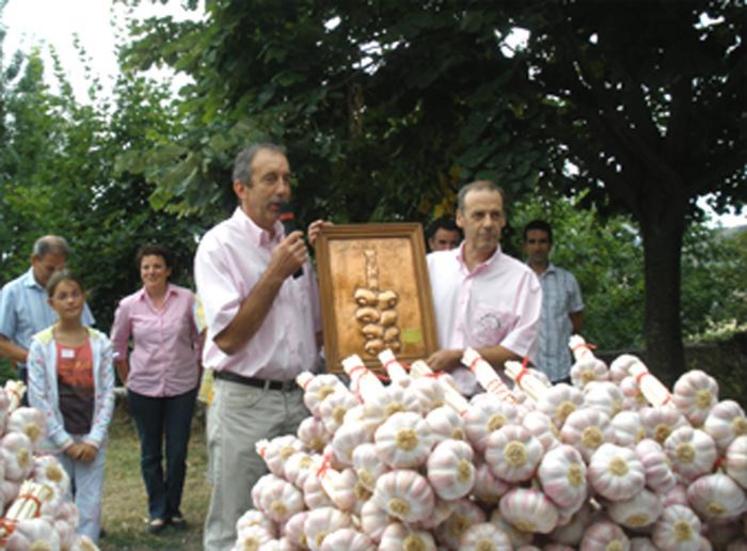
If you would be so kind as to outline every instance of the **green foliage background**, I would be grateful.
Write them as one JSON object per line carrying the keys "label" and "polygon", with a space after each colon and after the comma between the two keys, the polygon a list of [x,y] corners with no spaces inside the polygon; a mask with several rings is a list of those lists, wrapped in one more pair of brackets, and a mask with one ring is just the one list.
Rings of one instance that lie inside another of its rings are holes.
{"label": "green foliage background", "polygon": [[[92,76],[86,102],[78,102],[57,59],[45,68],[39,51],[13,57],[0,70],[0,284],[27,270],[31,244],[43,232],[66,235],[75,249],[70,264],[81,272],[91,291],[90,301],[101,328],[107,330],[118,300],[141,285],[132,257],[142,243],[156,240],[174,248],[180,261],[179,283],[191,284],[191,258],[199,236],[234,207],[229,173],[236,150],[250,142],[268,139],[286,143],[297,180],[298,218],[305,222],[320,216],[339,222],[427,220],[453,210],[456,189],[473,178],[495,178],[514,196],[506,248],[520,257],[520,227],[535,216],[547,219],[556,227],[555,261],[576,274],[586,298],[586,334],[603,348],[639,347],[644,343],[645,293],[644,239],[660,222],[666,230],[687,228],[682,243],[680,312],[685,337],[712,334],[747,320],[747,243],[744,234],[726,240],[702,223],[694,198],[713,190],[715,206],[744,205],[746,173],[732,170],[744,156],[744,119],[734,115],[740,99],[738,68],[744,65],[745,44],[727,49],[745,23],[735,2],[651,3],[646,14],[623,1],[613,3],[616,11],[584,10],[585,3],[540,2],[483,4],[453,0],[415,4],[391,0],[331,5],[308,0],[282,1],[208,2],[204,20],[177,22],[167,17],[132,23],[122,54],[123,71],[110,98],[102,96],[100,83]],[[724,16],[724,24],[703,30],[696,64],[689,65],[692,43],[663,60],[657,52],[680,42],[675,22],[689,29],[698,10]],[[639,41],[640,68],[606,44],[592,48],[593,31],[615,44],[632,38],[619,33],[616,17],[651,17]],[[696,98],[708,104],[680,123],[673,71],[708,75]],[[163,63],[193,77],[176,100],[165,86],[141,77],[138,71]],[[512,58],[500,54],[504,39],[520,23],[535,29],[528,48]],[[635,135],[644,119],[681,141],[648,144],[648,158],[635,157],[652,134]],[[573,92],[578,86],[565,72],[577,62],[601,96]],[[661,194],[676,189],[678,211],[672,216]],[[726,175],[708,170],[718,159],[729,158]],[[600,130],[605,111],[620,140]],[[650,93],[643,99],[629,92],[642,82]],[[574,176],[566,170],[569,159],[580,169]],[[635,144],[631,151],[618,151],[620,143]],[[46,84],[44,72],[53,74],[54,85]],[[651,67],[667,65],[665,73]]]}

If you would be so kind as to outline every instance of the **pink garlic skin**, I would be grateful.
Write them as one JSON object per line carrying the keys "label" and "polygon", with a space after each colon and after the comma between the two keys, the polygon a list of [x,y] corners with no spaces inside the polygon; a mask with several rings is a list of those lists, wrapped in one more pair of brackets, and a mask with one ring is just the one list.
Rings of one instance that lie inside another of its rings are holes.
{"label": "pink garlic skin", "polygon": [[580,546],[580,551],[597,551],[606,549],[609,544],[616,540],[621,546],[621,551],[628,551],[630,548],[630,542],[624,531],[620,527],[613,523],[608,521],[597,521],[588,527],[585,533]]}

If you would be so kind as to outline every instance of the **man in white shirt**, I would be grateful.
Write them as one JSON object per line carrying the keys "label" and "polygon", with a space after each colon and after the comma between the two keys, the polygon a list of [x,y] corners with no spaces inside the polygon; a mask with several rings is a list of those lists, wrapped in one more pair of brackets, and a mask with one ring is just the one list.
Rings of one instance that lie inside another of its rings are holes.
{"label": "man in white shirt", "polygon": [[539,278],[543,293],[543,299],[539,338],[539,350],[534,364],[548,376],[553,383],[570,381],[571,356],[568,343],[571,334],[581,332],[584,306],[579,285],[573,274],[552,264],[549,259],[553,244],[553,236],[550,224],[542,220],[533,220],[525,226],[523,234],[524,251],[527,259],[527,263]]}
{"label": "man in white shirt", "polygon": [[465,347],[473,347],[501,374],[504,362],[533,356],[539,320],[542,297],[541,288],[535,275],[526,265],[502,253],[500,245],[501,233],[506,224],[504,192],[490,181],[477,181],[463,187],[459,192],[456,223],[464,231],[464,240],[459,248],[447,251],[432,252],[427,257],[440,349],[426,360],[433,370],[452,370],[463,392],[469,394],[476,392],[474,376],[459,365]]}

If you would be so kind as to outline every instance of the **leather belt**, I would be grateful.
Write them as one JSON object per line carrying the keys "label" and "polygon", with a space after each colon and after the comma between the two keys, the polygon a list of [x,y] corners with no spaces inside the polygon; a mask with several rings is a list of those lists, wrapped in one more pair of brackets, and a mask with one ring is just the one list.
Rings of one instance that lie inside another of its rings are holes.
{"label": "leather belt", "polygon": [[245,377],[232,372],[222,371],[215,371],[213,375],[215,379],[223,380],[257,388],[267,388],[271,390],[292,390],[295,385],[298,388],[294,380],[281,381],[269,380],[252,377]]}

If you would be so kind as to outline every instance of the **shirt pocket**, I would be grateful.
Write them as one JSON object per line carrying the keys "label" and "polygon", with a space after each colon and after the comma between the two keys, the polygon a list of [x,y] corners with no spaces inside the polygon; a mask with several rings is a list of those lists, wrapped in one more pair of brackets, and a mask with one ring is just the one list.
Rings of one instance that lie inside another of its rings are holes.
{"label": "shirt pocket", "polygon": [[469,316],[467,332],[469,336],[469,345],[476,347],[492,346],[497,345],[504,339],[515,323],[516,317],[513,313],[490,306],[486,305],[480,305],[475,307],[473,313]]}

